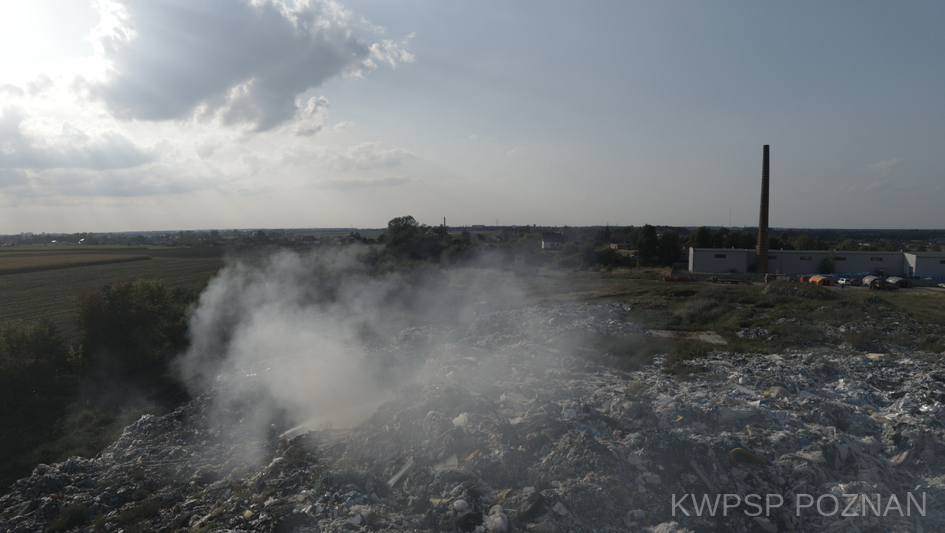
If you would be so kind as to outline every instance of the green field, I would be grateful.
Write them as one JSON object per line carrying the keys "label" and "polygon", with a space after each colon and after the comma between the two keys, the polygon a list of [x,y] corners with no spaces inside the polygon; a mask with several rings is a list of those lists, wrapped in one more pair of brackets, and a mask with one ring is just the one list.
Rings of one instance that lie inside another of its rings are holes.
{"label": "green field", "polygon": [[[53,269],[0,275],[0,322],[15,320],[30,322],[45,318],[50,320],[69,336],[72,331],[72,305],[76,297],[83,292],[98,288],[107,283],[118,283],[140,279],[162,279],[168,288],[183,287],[202,287],[223,265],[223,259],[217,255],[190,253],[171,254],[160,250],[125,249],[125,254],[117,254],[106,264],[82,264],[83,256],[73,256],[76,260],[67,265],[59,263],[60,267]],[[133,260],[143,253],[147,253],[148,260]],[[97,250],[95,256],[99,256],[103,250]],[[5,256],[0,259],[1,266]]]}
{"label": "green field", "polygon": [[0,247],[0,257],[19,255],[26,255],[43,254],[56,255],[80,253],[114,253],[118,254],[139,253],[150,251],[147,247],[139,246],[93,245],[56,245],[52,246],[44,245],[22,245],[20,246],[8,246]]}

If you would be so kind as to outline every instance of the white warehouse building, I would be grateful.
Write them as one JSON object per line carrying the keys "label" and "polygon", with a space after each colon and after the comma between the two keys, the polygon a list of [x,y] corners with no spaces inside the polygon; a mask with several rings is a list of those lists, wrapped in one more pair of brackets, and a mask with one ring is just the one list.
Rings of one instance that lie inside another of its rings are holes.
{"label": "white warehouse building", "polygon": [[[797,275],[817,273],[820,262],[826,257],[834,262],[834,271],[838,273],[868,273],[881,272],[888,276],[899,276],[907,278],[914,276],[945,276],[945,252],[919,252],[799,250],[768,250],[768,273]],[[753,270],[757,262],[757,249],[721,249],[689,248],[689,271],[694,272],[717,273],[744,273]]]}

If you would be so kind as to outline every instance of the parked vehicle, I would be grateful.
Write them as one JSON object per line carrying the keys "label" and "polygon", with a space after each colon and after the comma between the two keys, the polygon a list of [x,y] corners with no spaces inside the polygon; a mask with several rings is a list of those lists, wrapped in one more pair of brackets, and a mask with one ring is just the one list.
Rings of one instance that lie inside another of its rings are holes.
{"label": "parked vehicle", "polygon": [[845,278],[839,278],[837,282],[838,285],[843,286],[852,286],[853,284],[851,279]]}
{"label": "parked vehicle", "polygon": [[938,283],[937,286],[941,288],[945,288],[945,282],[941,282],[943,283]]}
{"label": "parked vehicle", "polygon": [[887,290],[885,291],[895,290],[899,288],[897,285],[889,283],[885,280],[873,280],[870,284],[870,290]]}

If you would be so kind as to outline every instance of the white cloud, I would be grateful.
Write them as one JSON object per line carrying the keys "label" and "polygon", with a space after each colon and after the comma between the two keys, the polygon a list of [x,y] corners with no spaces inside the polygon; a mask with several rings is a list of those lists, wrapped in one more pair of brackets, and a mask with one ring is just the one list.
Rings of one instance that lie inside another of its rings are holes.
{"label": "white cloud", "polygon": [[49,76],[45,74],[42,74],[35,79],[27,83],[27,92],[32,96],[40,95],[46,92],[53,87],[54,83],[53,79]]}
{"label": "white cloud", "polygon": [[409,43],[410,39],[414,37],[416,33],[411,33],[398,44],[391,40],[383,40],[382,42],[372,44],[370,48],[371,58],[383,62],[387,62],[393,67],[400,63],[406,63],[413,62],[415,58],[411,53],[407,52],[405,48]]}
{"label": "white cloud", "polygon": [[320,97],[311,97],[304,108],[299,105],[299,109],[294,122],[287,125],[297,136],[311,136],[321,131],[324,126],[324,121],[329,105],[328,99],[321,95]]}
{"label": "white cloud", "polygon": [[386,28],[382,26],[374,24],[362,15],[360,18],[360,24],[368,29],[372,32],[378,35],[382,35],[386,32]]}
{"label": "white cloud", "polygon": [[198,155],[201,159],[206,159],[213,155],[221,146],[221,144],[216,142],[201,142],[199,143],[195,143],[195,150]]}
{"label": "white cloud", "polygon": [[[396,65],[414,58],[400,46],[385,41],[371,47],[357,35],[349,13],[330,0],[237,0],[102,0],[98,7],[103,20],[92,34],[100,54],[112,63],[110,78],[88,85],[89,96],[102,101],[114,116],[124,119],[155,120],[180,120],[195,116],[221,120],[224,125],[245,125],[256,131],[269,130],[308,112],[297,103],[297,96],[337,75],[362,76],[376,67],[371,57]],[[314,126],[302,127],[297,133],[311,134],[322,126],[315,119]]]}
{"label": "white cloud", "polygon": [[0,189],[7,189],[13,187],[21,187],[29,185],[29,177],[25,171],[17,169],[6,169],[0,168]]}
{"label": "white cloud", "polygon": [[19,108],[7,107],[0,114],[0,168],[15,169],[44,169],[65,168],[110,169],[135,167],[153,161],[154,155],[140,148],[119,132],[108,130],[91,134],[67,121],[62,123],[59,135],[41,132],[30,132],[26,124],[28,116]]}
{"label": "white cloud", "polygon": [[870,170],[874,172],[878,173],[884,177],[889,175],[894,166],[901,161],[898,159],[894,159],[890,160],[883,160],[873,164],[869,165]]}
{"label": "white cloud", "polygon": [[7,83],[0,85],[0,93],[4,93],[11,97],[21,97],[25,96],[25,91],[21,88],[15,85]]}
{"label": "white cloud", "polygon": [[214,187],[215,183],[205,177],[182,176],[174,169],[161,165],[154,165],[146,168],[96,172],[84,170],[67,169],[48,172],[33,179],[34,184],[53,196],[80,197],[128,197],[159,196],[189,193]]}
{"label": "white cloud", "polygon": [[878,180],[862,187],[863,192],[876,193],[882,193],[904,191],[914,188],[915,184],[911,183],[902,183],[891,180]]}
{"label": "white cloud", "polygon": [[327,167],[333,170],[341,171],[358,170],[365,170],[377,168],[390,168],[400,166],[405,160],[412,159],[416,157],[413,153],[399,148],[382,148],[377,142],[368,142],[353,147],[341,148],[329,150],[322,150],[322,156]]}

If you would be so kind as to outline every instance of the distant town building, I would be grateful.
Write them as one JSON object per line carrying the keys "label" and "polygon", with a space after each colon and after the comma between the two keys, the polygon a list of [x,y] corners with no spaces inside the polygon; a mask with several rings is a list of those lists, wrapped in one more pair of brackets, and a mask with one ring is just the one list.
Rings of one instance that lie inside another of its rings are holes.
{"label": "distant town building", "polygon": [[555,232],[542,232],[542,249],[558,249],[562,247],[564,243],[564,237],[562,234]]}

